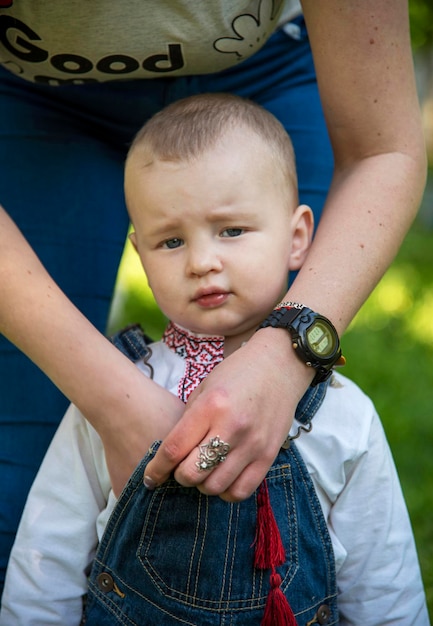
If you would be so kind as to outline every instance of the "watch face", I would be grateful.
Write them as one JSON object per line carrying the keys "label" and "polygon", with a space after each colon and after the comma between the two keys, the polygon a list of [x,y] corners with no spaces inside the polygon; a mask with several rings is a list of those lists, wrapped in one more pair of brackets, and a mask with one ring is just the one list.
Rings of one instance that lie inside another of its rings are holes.
{"label": "watch face", "polygon": [[313,324],[307,329],[306,334],[309,347],[312,352],[319,357],[324,358],[331,356],[335,352],[336,346],[336,337],[326,322],[322,320],[315,320]]}

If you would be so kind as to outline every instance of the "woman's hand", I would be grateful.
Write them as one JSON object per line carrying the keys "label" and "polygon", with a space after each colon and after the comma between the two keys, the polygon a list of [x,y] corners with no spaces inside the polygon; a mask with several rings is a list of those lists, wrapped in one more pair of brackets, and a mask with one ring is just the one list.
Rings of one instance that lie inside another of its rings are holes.
{"label": "woman's hand", "polygon": [[[183,486],[197,486],[203,493],[220,496],[227,501],[235,501],[245,499],[257,488],[269,469],[290,429],[297,404],[313,378],[313,372],[298,360],[293,351],[288,333],[284,329],[262,329],[252,337],[249,342],[218,365],[191,396],[184,415],[163,442],[156,455],[146,468],[146,481],[148,485],[158,485],[165,481],[173,470],[175,478]],[[211,471],[198,469],[196,465],[200,444],[208,443],[215,435],[231,445],[225,461]]]}

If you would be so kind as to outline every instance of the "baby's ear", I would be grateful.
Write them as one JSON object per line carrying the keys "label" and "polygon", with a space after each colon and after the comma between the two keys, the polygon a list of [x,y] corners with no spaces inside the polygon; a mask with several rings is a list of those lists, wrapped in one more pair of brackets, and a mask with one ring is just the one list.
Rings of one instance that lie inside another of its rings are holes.
{"label": "baby's ear", "polygon": [[306,257],[312,241],[314,226],[314,219],[312,210],[306,205],[299,205],[292,216],[291,224],[292,232],[292,247],[289,262],[289,270],[299,270],[302,266]]}
{"label": "baby's ear", "polygon": [[129,235],[128,237],[134,248],[137,252],[137,248],[136,235],[135,231],[132,231]]}

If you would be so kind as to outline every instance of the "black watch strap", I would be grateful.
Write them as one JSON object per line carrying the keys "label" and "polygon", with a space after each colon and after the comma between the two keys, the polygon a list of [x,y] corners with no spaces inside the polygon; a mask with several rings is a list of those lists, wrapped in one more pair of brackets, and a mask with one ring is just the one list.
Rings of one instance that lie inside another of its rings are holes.
{"label": "black watch strap", "polygon": [[[326,381],[331,376],[334,365],[343,365],[346,360],[342,356],[337,332],[331,322],[323,316],[316,313],[307,307],[299,304],[291,303],[282,303],[276,307],[262,323],[259,328],[263,328],[270,327],[287,329],[292,339],[292,344],[299,359],[308,366],[314,368],[316,373],[311,383],[311,387]],[[336,349],[335,353],[330,361],[324,360],[323,362],[317,357],[307,356],[305,349],[300,348],[300,336],[296,330],[298,323],[294,321],[301,315],[300,323],[304,317],[315,316],[322,319],[332,330],[336,340]]]}
{"label": "black watch strap", "polygon": [[[288,328],[289,326],[296,318],[301,312],[303,310],[293,307],[280,307],[282,308],[277,308],[272,311],[265,320],[261,323],[259,328],[272,327],[283,327]],[[281,324],[281,321],[284,316],[284,325]]]}

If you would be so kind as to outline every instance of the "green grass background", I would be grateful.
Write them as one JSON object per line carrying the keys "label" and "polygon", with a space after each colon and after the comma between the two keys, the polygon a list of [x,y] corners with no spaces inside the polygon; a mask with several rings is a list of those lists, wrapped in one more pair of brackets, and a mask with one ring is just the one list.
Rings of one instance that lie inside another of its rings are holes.
{"label": "green grass background", "polygon": [[[411,229],[395,261],[356,318],[342,339],[343,349],[348,362],[343,372],[353,379],[372,397],[381,416],[394,456],[414,529],[430,613],[433,618],[433,295],[433,246],[431,209],[423,210],[428,219],[419,219]],[[135,322],[140,322],[148,334],[157,340],[161,334],[166,322],[158,309],[147,286],[143,271],[132,247],[128,242],[121,265],[110,320],[110,330]]]}

